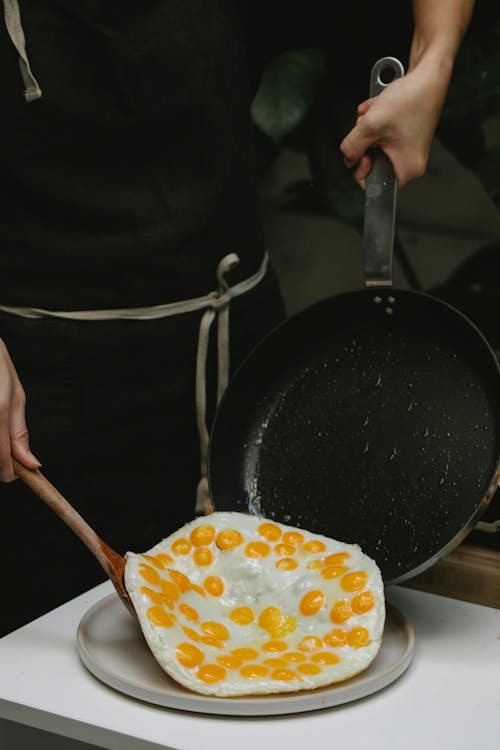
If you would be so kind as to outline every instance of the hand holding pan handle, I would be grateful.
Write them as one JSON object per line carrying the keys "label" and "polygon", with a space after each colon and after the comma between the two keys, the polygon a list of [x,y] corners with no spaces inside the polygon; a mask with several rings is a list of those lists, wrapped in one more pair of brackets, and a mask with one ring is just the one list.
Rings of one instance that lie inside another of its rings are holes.
{"label": "hand holding pan handle", "polygon": [[[375,149],[372,156],[372,168],[366,180],[364,237],[365,251],[365,282],[367,287],[376,286],[392,286],[392,265],[397,183],[391,161],[381,149]],[[404,76],[404,68],[400,61],[392,57],[384,57],[375,63],[371,72],[370,97],[378,96],[389,83],[385,83],[380,76],[387,70],[393,73],[392,80]]]}

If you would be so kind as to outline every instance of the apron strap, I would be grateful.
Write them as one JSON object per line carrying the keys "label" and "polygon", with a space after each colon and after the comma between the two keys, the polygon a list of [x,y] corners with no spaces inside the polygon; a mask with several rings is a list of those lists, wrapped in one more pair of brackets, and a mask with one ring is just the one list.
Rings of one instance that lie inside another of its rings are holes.
{"label": "apron strap", "polygon": [[206,369],[210,329],[216,315],[218,319],[217,342],[218,355],[217,388],[217,406],[228,384],[230,366],[229,305],[232,298],[248,291],[261,281],[267,270],[267,253],[257,273],[233,287],[229,287],[224,275],[239,264],[239,257],[233,253],[224,257],[219,264],[217,270],[218,290],[211,303],[211,307],[204,312],[200,324],[196,364],[196,385],[195,389],[197,422],[200,440],[201,476],[197,489],[195,509],[195,515],[210,514],[214,509],[210,498],[207,473],[208,463],[209,432],[206,422]]}
{"label": "apron strap", "polygon": [[25,87],[24,95],[27,102],[30,102],[40,98],[42,94],[40,87],[31,69],[27,55],[25,37],[22,25],[18,0],[3,0],[5,24],[8,33],[19,55],[19,62],[21,73]]}
{"label": "apron strap", "polygon": [[110,320],[150,320],[203,310],[199,331],[196,358],[195,393],[196,414],[200,445],[201,478],[197,488],[195,510],[195,514],[205,514],[214,511],[210,500],[207,473],[209,433],[206,421],[206,369],[211,326],[216,316],[218,320],[217,331],[218,366],[217,381],[217,406],[228,384],[230,370],[229,311],[231,299],[249,291],[263,279],[267,271],[269,258],[266,252],[260,266],[256,273],[231,287],[228,284],[225,275],[239,264],[239,257],[233,252],[222,258],[217,268],[217,290],[201,297],[156,306],[120,309],[56,311],[32,307],[19,307],[0,305],[0,311],[30,319],[51,318],[89,321]]}

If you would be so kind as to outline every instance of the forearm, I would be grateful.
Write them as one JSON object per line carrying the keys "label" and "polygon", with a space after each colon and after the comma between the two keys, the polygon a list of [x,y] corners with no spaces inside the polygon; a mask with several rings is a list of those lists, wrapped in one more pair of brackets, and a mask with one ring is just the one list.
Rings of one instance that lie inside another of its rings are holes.
{"label": "forearm", "polygon": [[424,63],[436,67],[442,77],[448,82],[459,46],[470,22],[475,2],[471,0],[413,0],[414,32],[410,55],[409,71],[413,70],[417,65]]}
{"label": "forearm", "polygon": [[376,146],[382,149],[392,162],[399,185],[403,186],[411,179],[424,174],[432,140],[449,85],[457,52],[472,15],[475,0],[413,0],[414,32],[407,75],[394,81],[378,96],[361,103],[358,107],[358,117],[356,125],[344,139],[340,147],[347,165],[356,167],[354,176],[362,185],[371,168],[369,148]]}
{"label": "forearm", "polygon": [[422,103],[428,110],[428,121],[434,128],[437,124],[450,82],[457,53],[472,16],[475,0],[413,0],[414,32],[411,48],[408,73],[410,79],[415,78],[416,83],[425,89],[427,101]]}

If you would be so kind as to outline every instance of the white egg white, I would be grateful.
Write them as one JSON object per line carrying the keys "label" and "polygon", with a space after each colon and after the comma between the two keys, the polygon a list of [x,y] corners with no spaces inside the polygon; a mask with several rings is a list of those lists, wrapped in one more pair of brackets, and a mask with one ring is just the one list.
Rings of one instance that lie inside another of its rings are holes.
{"label": "white egg white", "polygon": [[[297,691],[316,688],[345,680],[363,671],[371,664],[380,648],[385,618],[385,607],[382,577],[376,563],[362,552],[359,546],[346,544],[323,536],[248,514],[219,512],[192,521],[156,545],[145,554],[154,557],[159,554],[169,555],[174,562],[164,564],[164,569],[151,565],[143,555],[130,552],[126,554],[125,584],[135,608],[146,640],[154,656],[168,675],[185,687],[198,693],[224,697]],[[243,675],[240,668],[225,668],[221,679],[219,657],[240,648],[255,649],[259,657],[243,663],[263,665],[269,658],[284,659],[287,653],[302,654],[303,662],[317,665],[309,669],[316,671],[319,657],[300,648],[301,639],[311,636],[321,639],[334,629],[349,633],[357,628],[369,631],[369,643],[357,647],[347,644],[330,647],[325,641],[319,652],[334,654],[338,663],[321,665],[318,673],[308,674],[298,670],[298,664],[291,660],[285,667],[287,679],[278,679],[281,673],[270,667],[264,676],[251,679]],[[208,576],[217,576],[224,584],[223,594],[216,596],[190,588],[169,606],[160,605],[174,622],[168,626],[154,625],[147,613],[154,604],[145,589],[162,593],[161,584],[148,583],[141,572],[145,564],[155,569],[162,580],[171,581],[170,570],[178,571],[189,578],[190,583],[202,588]],[[362,589],[373,597],[374,604],[367,612],[354,613],[342,624],[331,620],[332,606],[339,600],[351,602],[359,591],[347,592],[342,588],[342,576],[326,580],[321,574],[326,556],[347,552],[349,571],[362,571],[368,575]],[[187,539],[197,527],[208,524],[215,529],[215,540],[206,547],[212,551],[213,561],[208,565],[199,565],[193,560],[194,546],[185,554],[174,554],[171,547],[176,540]],[[266,541],[258,531],[263,523],[271,523],[281,531],[281,540],[286,532],[300,532],[304,539],[290,556],[299,566],[290,570],[277,569],[276,564],[282,557],[274,551],[279,541]],[[259,615],[268,608],[276,608],[293,622],[293,630],[274,639],[259,623]],[[183,626],[203,636],[202,624],[209,622],[222,623],[230,636],[215,646],[187,636]],[[178,659],[178,646],[188,642],[202,652],[203,660],[195,666],[183,666]],[[324,604],[314,614],[302,614],[299,604],[311,590],[324,593]],[[216,542],[218,532],[229,529],[238,530],[244,542],[231,549],[219,549]],[[255,615],[254,621],[247,625],[236,624],[229,615],[238,607],[250,607]],[[267,542],[270,552],[264,557],[248,557],[245,551],[248,542]],[[217,665],[216,681],[201,681],[199,669],[208,665]],[[261,645],[277,640],[286,646],[283,652],[264,652]],[[303,545],[314,540],[324,544],[322,552],[306,552]],[[196,612],[197,620],[187,618],[181,611],[180,604],[188,605]],[[318,568],[307,567],[316,560]],[[295,677],[289,679],[291,669]]]}

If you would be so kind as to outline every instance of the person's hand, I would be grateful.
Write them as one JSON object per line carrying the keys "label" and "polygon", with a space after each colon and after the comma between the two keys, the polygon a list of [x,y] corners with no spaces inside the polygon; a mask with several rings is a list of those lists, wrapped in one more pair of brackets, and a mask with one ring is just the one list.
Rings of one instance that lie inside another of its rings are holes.
{"label": "person's hand", "polygon": [[404,186],[408,181],[424,174],[434,133],[439,117],[446,90],[442,80],[435,81],[432,72],[423,66],[410,72],[404,77],[393,81],[376,97],[365,100],[358,107],[356,124],[343,140],[340,146],[347,167],[354,167],[354,177],[363,188],[371,167],[371,160],[368,150],[374,147],[382,149],[392,162],[399,187]]}
{"label": "person's hand", "polygon": [[25,393],[4,342],[0,338],[0,481],[9,482],[16,478],[11,457],[12,455],[21,463],[28,468],[35,469],[40,467],[40,463],[31,452],[29,445],[28,433],[25,417]]}
{"label": "person's hand", "polygon": [[354,168],[354,177],[362,186],[371,168],[371,160],[368,150],[373,146],[383,150],[392,162],[399,186],[403,186],[410,180],[424,174],[434,133],[446,95],[459,46],[470,21],[474,6],[474,0],[412,0],[414,23],[414,31],[410,53],[408,74],[390,83],[377,97],[366,100],[359,105],[356,124],[340,145],[346,166]]}

